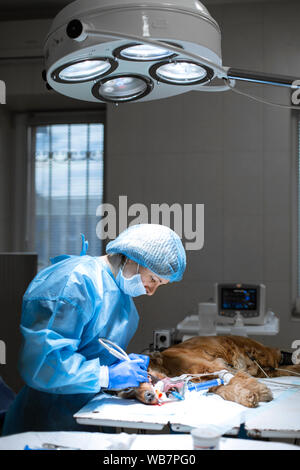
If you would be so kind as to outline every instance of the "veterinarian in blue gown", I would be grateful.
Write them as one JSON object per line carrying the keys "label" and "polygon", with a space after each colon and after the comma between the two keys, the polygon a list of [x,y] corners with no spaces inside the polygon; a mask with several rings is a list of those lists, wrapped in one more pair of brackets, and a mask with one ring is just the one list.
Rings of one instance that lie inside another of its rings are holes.
{"label": "veterinarian in blue gown", "polygon": [[87,242],[83,241],[83,248],[80,256],[63,255],[52,259],[52,265],[38,273],[27,289],[23,299],[21,326],[23,345],[20,360],[20,371],[25,385],[9,409],[4,422],[3,435],[31,431],[88,430],[77,423],[72,416],[93,397],[103,389],[119,389],[138,386],[140,382],[148,381],[147,375],[148,357],[140,355],[131,355],[131,361],[118,361],[99,343],[98,338],[103,337],[126,349],[137,328],[139,318],[132,297],[144,294],[152,295],[159,285],[181,280],[186,264],[185,252],[179,237],[169,227],[153,224],[143,224],[130,227],[107,245],[107,255],[100,257],[86,256]]}

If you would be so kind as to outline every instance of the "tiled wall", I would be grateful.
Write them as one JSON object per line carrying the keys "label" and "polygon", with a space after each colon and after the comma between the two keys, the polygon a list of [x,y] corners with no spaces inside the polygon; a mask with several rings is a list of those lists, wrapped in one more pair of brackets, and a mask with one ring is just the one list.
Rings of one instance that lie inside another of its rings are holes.
{"label": "tiled wall", "polygon": [[[210,94],[192,92],[173,98],[155,102],[108,107],[107,176],[107,201],[117,205],[119,195],[128,195],[128,205],[138,202],[150,207],[150,203],[203,203],[205,207],[205,242],[203,250],[187,252],[187,270],[183,281],[179,284],[163,287],[151,298],[138,298],[136,302],[140,312],[140,324],[138,332],[131,345],[132,350],[141,350],[151,342],[153,329],[173,327],[187,315],[197,311],[197,303],[212,298],[214,281],[264,282],[267,287],[267,305],[280,316],[281,327],[278,337],[255,337],[268,344],[290,349],[292,340],[300,338],[300,323],[291,320],[292,286],[292,223],[296,215],[292,211],[292,183],[295,164],[292,141],[294,124],[291,111],[267,106],[231,92]],[[299,48],[300,40],[299,17],[300,3],[287,1],[279,3],[226,5],[209,9],[222,28],[223,64],[246,69],[300,76]],[[242,90],[271,100],[289,104],[289,91],[254,85],[237,84]]]}

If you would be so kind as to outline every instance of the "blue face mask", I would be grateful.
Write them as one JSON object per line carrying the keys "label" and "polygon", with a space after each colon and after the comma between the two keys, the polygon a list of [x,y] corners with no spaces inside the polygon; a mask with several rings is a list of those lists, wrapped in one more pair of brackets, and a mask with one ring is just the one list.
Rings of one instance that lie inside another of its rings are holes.
{"label": "blue face mask", "polygon": [[116,281],[120,289],[126,294],[132,296],[130,297],[135,297],[146,294],[146,290],[143,284],[140,274],[136,274],[134,275],[130,278],[125,278],[122,272],[124,268],[123,266],[123,269],[120,269],[116,278]]}

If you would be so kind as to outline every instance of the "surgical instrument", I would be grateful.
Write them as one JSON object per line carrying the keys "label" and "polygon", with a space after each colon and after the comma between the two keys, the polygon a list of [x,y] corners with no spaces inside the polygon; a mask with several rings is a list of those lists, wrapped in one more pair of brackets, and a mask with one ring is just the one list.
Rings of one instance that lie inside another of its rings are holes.
{"label": "surgical instrument", "polygon": [[131,361],[129,360],[131,360],[125,351],[119,346],[113,342],[105,338],[98,338],[98,340],[102,346],[108,350],[112,355],[121,360]]}

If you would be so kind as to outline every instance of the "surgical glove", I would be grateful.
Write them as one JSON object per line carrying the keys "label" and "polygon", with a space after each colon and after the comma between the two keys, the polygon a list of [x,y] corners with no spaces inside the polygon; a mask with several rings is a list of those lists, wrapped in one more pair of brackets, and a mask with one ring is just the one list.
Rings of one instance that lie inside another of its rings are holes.
{"label": "surgical glove", "polygon": [[149,363],[150,359],[149,356],[136,354],[132,353],[128,355],[131,360],[135,360],[138,359],[141,361],[140,366],[143,369],[147,370],[148,368]]}
{"label": "surgical glove", "polygon": [[138,387],[140,383],[144,382],[148,382],[148,378],[147,371],[141,367],[141,359],[136,359],[134,360],[126,361],[122,361],[112,365],[108,367],[109,379],[108,389],[112,389],[119,390],[131,387]]}

